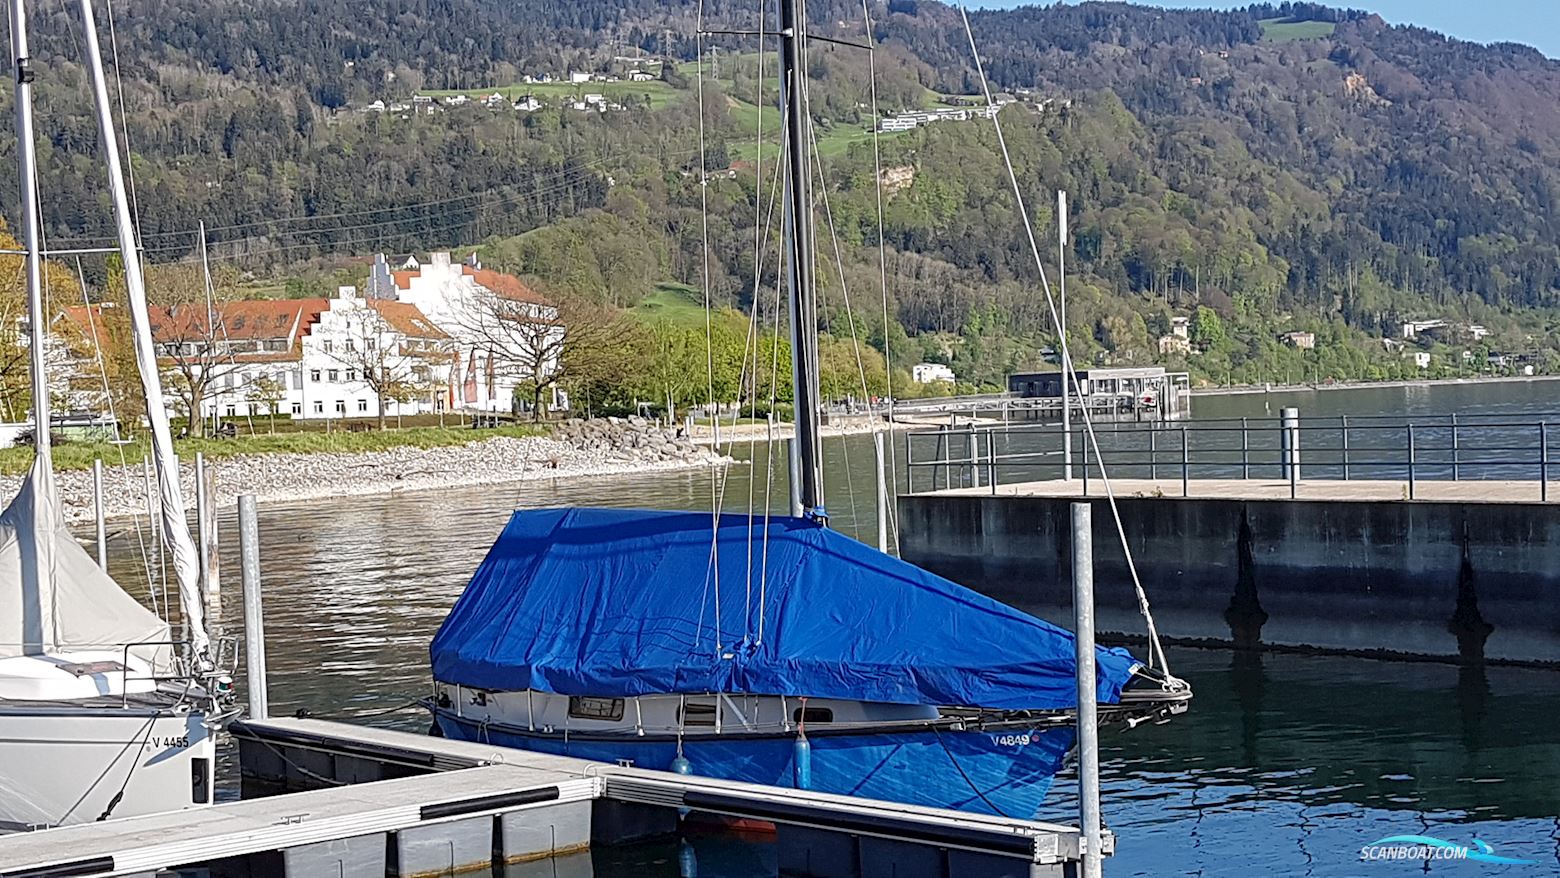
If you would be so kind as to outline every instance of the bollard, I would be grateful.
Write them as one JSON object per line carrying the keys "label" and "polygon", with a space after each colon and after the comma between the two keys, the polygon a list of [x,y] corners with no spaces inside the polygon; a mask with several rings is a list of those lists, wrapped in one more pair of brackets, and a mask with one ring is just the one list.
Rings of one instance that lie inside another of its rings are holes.
{"label": "bollard", "polygon": [[96,548],[97,561],[101,569],[107,572],[108,566],[107,558],[106,513],[104,506],[103,471],[103,464],[101,458],[93,460],[93,483]]}
{"label": "bollard", "polygon": [[1092,536],[1091,505],[1085,501],[1071,506],[1073,530],[1072,556],[1075,616],[1076,682],[1078,717],[1078,764],[1080,795],[1080,825],[1083,837],[1081,855],[1082,875],[1097,878],[1102,875],[1096,669],[1095,654]]}
{"label": "bollard", "polygon": [[249,714],[252,719],[263,720],[268,719],[268,700],[265,643],[261,591],[257,516],[254,496],[245,494],[238,497],[238,510],[247,680]]}
{"label": "bollard", "polygon": [[1298,408],[1287,407],[1281,410],[1281,477],[1289,480],[1293,483],[1300,480],[1300,424]]}

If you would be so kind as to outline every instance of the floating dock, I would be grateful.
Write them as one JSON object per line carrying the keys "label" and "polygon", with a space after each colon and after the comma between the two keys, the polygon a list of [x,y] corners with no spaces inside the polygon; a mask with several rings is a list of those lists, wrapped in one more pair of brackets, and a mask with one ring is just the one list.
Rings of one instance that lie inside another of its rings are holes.
{"label": "floating dock", "polygon": [[[161,876],[172,870],[219,878],[262,876],[429,876],[454,874],[587,852],[594,847],[676,834],[683,810],[773,823],[781,873],[826,878],[1035,878],[1078,874],[1081,834],[1073,827],[1012,818],[979,815],[662,772],[312,719],[275,719],[239,723],[231,731],[239,749],[245,799],[201,809],[107,821],[0,837],[0,878],[63,878],[67,876]],[[1115,842],[1107,833],[1101,851],[1108,856]]]}

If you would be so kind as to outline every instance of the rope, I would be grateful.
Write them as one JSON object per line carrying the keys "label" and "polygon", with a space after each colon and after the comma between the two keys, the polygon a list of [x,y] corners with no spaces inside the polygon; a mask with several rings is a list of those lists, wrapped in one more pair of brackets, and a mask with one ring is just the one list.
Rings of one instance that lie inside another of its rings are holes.
{"label": "rope", "polygon": [[939,730],[933,725],[931,729],[938,744],[972,792],[989,808],[998,816],[1009,817],[1005,812],[989,799],[986,795],[973,781],[964,770],[956,758],[949,749],[943,740]]}
{"label": "rope", "polygon": [[[1061,355],[1067,379],[1077,388],[1078,382],[1065,335],[1060,332],[1062,324],[1056,302],[1044,270],[1043,262],[1017,176],[995,107],[990,87],[967,14],[967,6],[961,1],[959,9],[974,63],[988,107],[992,108],[990,116],[1031,252],[1035,262],[1051,317],[1061,339]],[[1156,652],[1159,663],[1157,668],[1173,680],[1164,651],[1134,559],[1117,504],[1114,489],[1109,476],[1102,464],[1101,478],[1142,616],[1147,627],[1149,647],[1149,666],[1155,667]],[[1087,439],[1100,461],[1100,448],[1087,405],[1081,408]]]}

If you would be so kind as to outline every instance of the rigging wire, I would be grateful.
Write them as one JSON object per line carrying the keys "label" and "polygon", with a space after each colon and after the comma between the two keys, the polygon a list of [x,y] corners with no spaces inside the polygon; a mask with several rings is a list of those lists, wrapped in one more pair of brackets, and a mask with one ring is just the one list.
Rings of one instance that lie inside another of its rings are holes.
{"label": "rigging wire", "polygon": [[[882,313],[883,351],[885,362],[885,394],[887,409],[888,434],[886,444],[889,469],[888,478],[891,491],[897,492],[897,457],[892,439],[893,426],[896,422],[894,413],[895,399],[893,389],[893,364],[890,345],[889,298],[886,268],[886,243],[884,222],[883,175],[880,135],[881,113],[879,103],[872,22],[867,0],[862,1],[865,41],[868,46],[869,88],[872,118],[872,137],[876,207],[878,263]],[[885,509],[890,537],[896,555],[900,552],[898,512],[893,503],[889,503]]]}
{"label": "rigging wire", "polygon": [[[1056,301],[1045,273],[1043,262],[1028,211],[998,116],[990,87],[969,20],[966,3],[960,2],[959,9],[976,71],[988,106],[993,109],[990,115],[998,144],[1014,195],[1016,204],[1037,269],[1052,321],[1060,333],[1061,321]],[[1101,466],[1101,478],[1142,616],[1147,627],[1150,668],[1156,667],[1172,682],[1181,682],[1171,675],[1168,663],[1130,547],[1109,475]],[[1061,335],[1061,354],[1066,374],[1063,380],[1071,380],[1074,387],[1078,386],[1077,374],[1073,367],[1065,335]],[[1087,440],[1099,460],[1100,448],[1088,407],[1081,408]],[[1156,653],[1159,663],[1155,665]]]}
{"label": "rigging wire", "polygon": [[[696,20],[697,115],[701,234],[701,265],[705,323],[707,398],[713,424],[717,416],[714,401],[713,358],[713,330],[710,283],[708,213],[708,183],[705,116],[707,112],[704,89],[703,32],[704,0],[699,1]],[[715,474],[711,482],[711,506],[712,524],[710,558],[710,568],[713,576],[715,637],[717,654],[723,650],[722,638],[721,599],[719,552],[719,529],[723,492],[720,488],[721,479]]]}
{"label": "rigging wire", "polygon": [[133,152],[128,129],[128,118],[125,107],[124,91],[114,12],[114,0],[105,0],[107,22],[109,27],[111,52],[113,61],[121,132],[125,153],[125,166],[133,221],[132,226],[135,231],[138,250],[141,244],[139,211]]}

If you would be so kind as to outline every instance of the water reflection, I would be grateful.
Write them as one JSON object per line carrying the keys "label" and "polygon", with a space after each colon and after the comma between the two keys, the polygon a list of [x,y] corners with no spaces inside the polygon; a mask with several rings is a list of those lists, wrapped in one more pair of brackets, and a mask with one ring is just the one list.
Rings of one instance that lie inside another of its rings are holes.
{"label": "water reflection", "polygon": [[[1166,725],[1111,732],[1104,741],[1104,813],[1119,839],[1112,875],[1360,874],[1359,846],[1385,835],[1416,831],[1465,843],[1476,835],[1504,854],[1538,860],[1522,874],[1560,874],[1560,675],[1541,671],[1185,649],[1171,651],[1172,666],[1197,686],[1193,710]],[[561,480],[262,506],[260,520],[273,708],[421,731],[427,722],[418,712],[393,710],[428,690],[427,642],[513,508],[576,505],[708,509],[716,498],[728,512],[785,508],[785,468],[778,457],[771,473],[760,445],[756,464],[734,467],[723,484],[708,471],[648,475],[642,478]],[[1547,384],[1198,398],[1195,410],[1202,417],[1257,416],[1292,403],[1317,414],[1450,411],[1527,412],[1560,410],[1560,384]],[[826,440],[827,500],[837,529],[875,540],[871,438]],[[728,853],[716,842],[695,841],[701,875],[773,875],[776,869],[763,848],[739,843]],[[662,845],[596,854],[597,875],[678,875],[678,847]],[[231,513],[220,524],[228,557],[224,623],[237,631],[236,535]],[[113,569],[122,581],[145,588],[131,532],[113,541]],[[1066,778],[1059,782],[1046,816],[1072,822],[1076,804]],[[534,874],[572,875],[580,860],[558,860]],[[1471,872],[1470,865],[1436,863],[1427,872]],[[903,438],[895,438],[902,490]]]}

